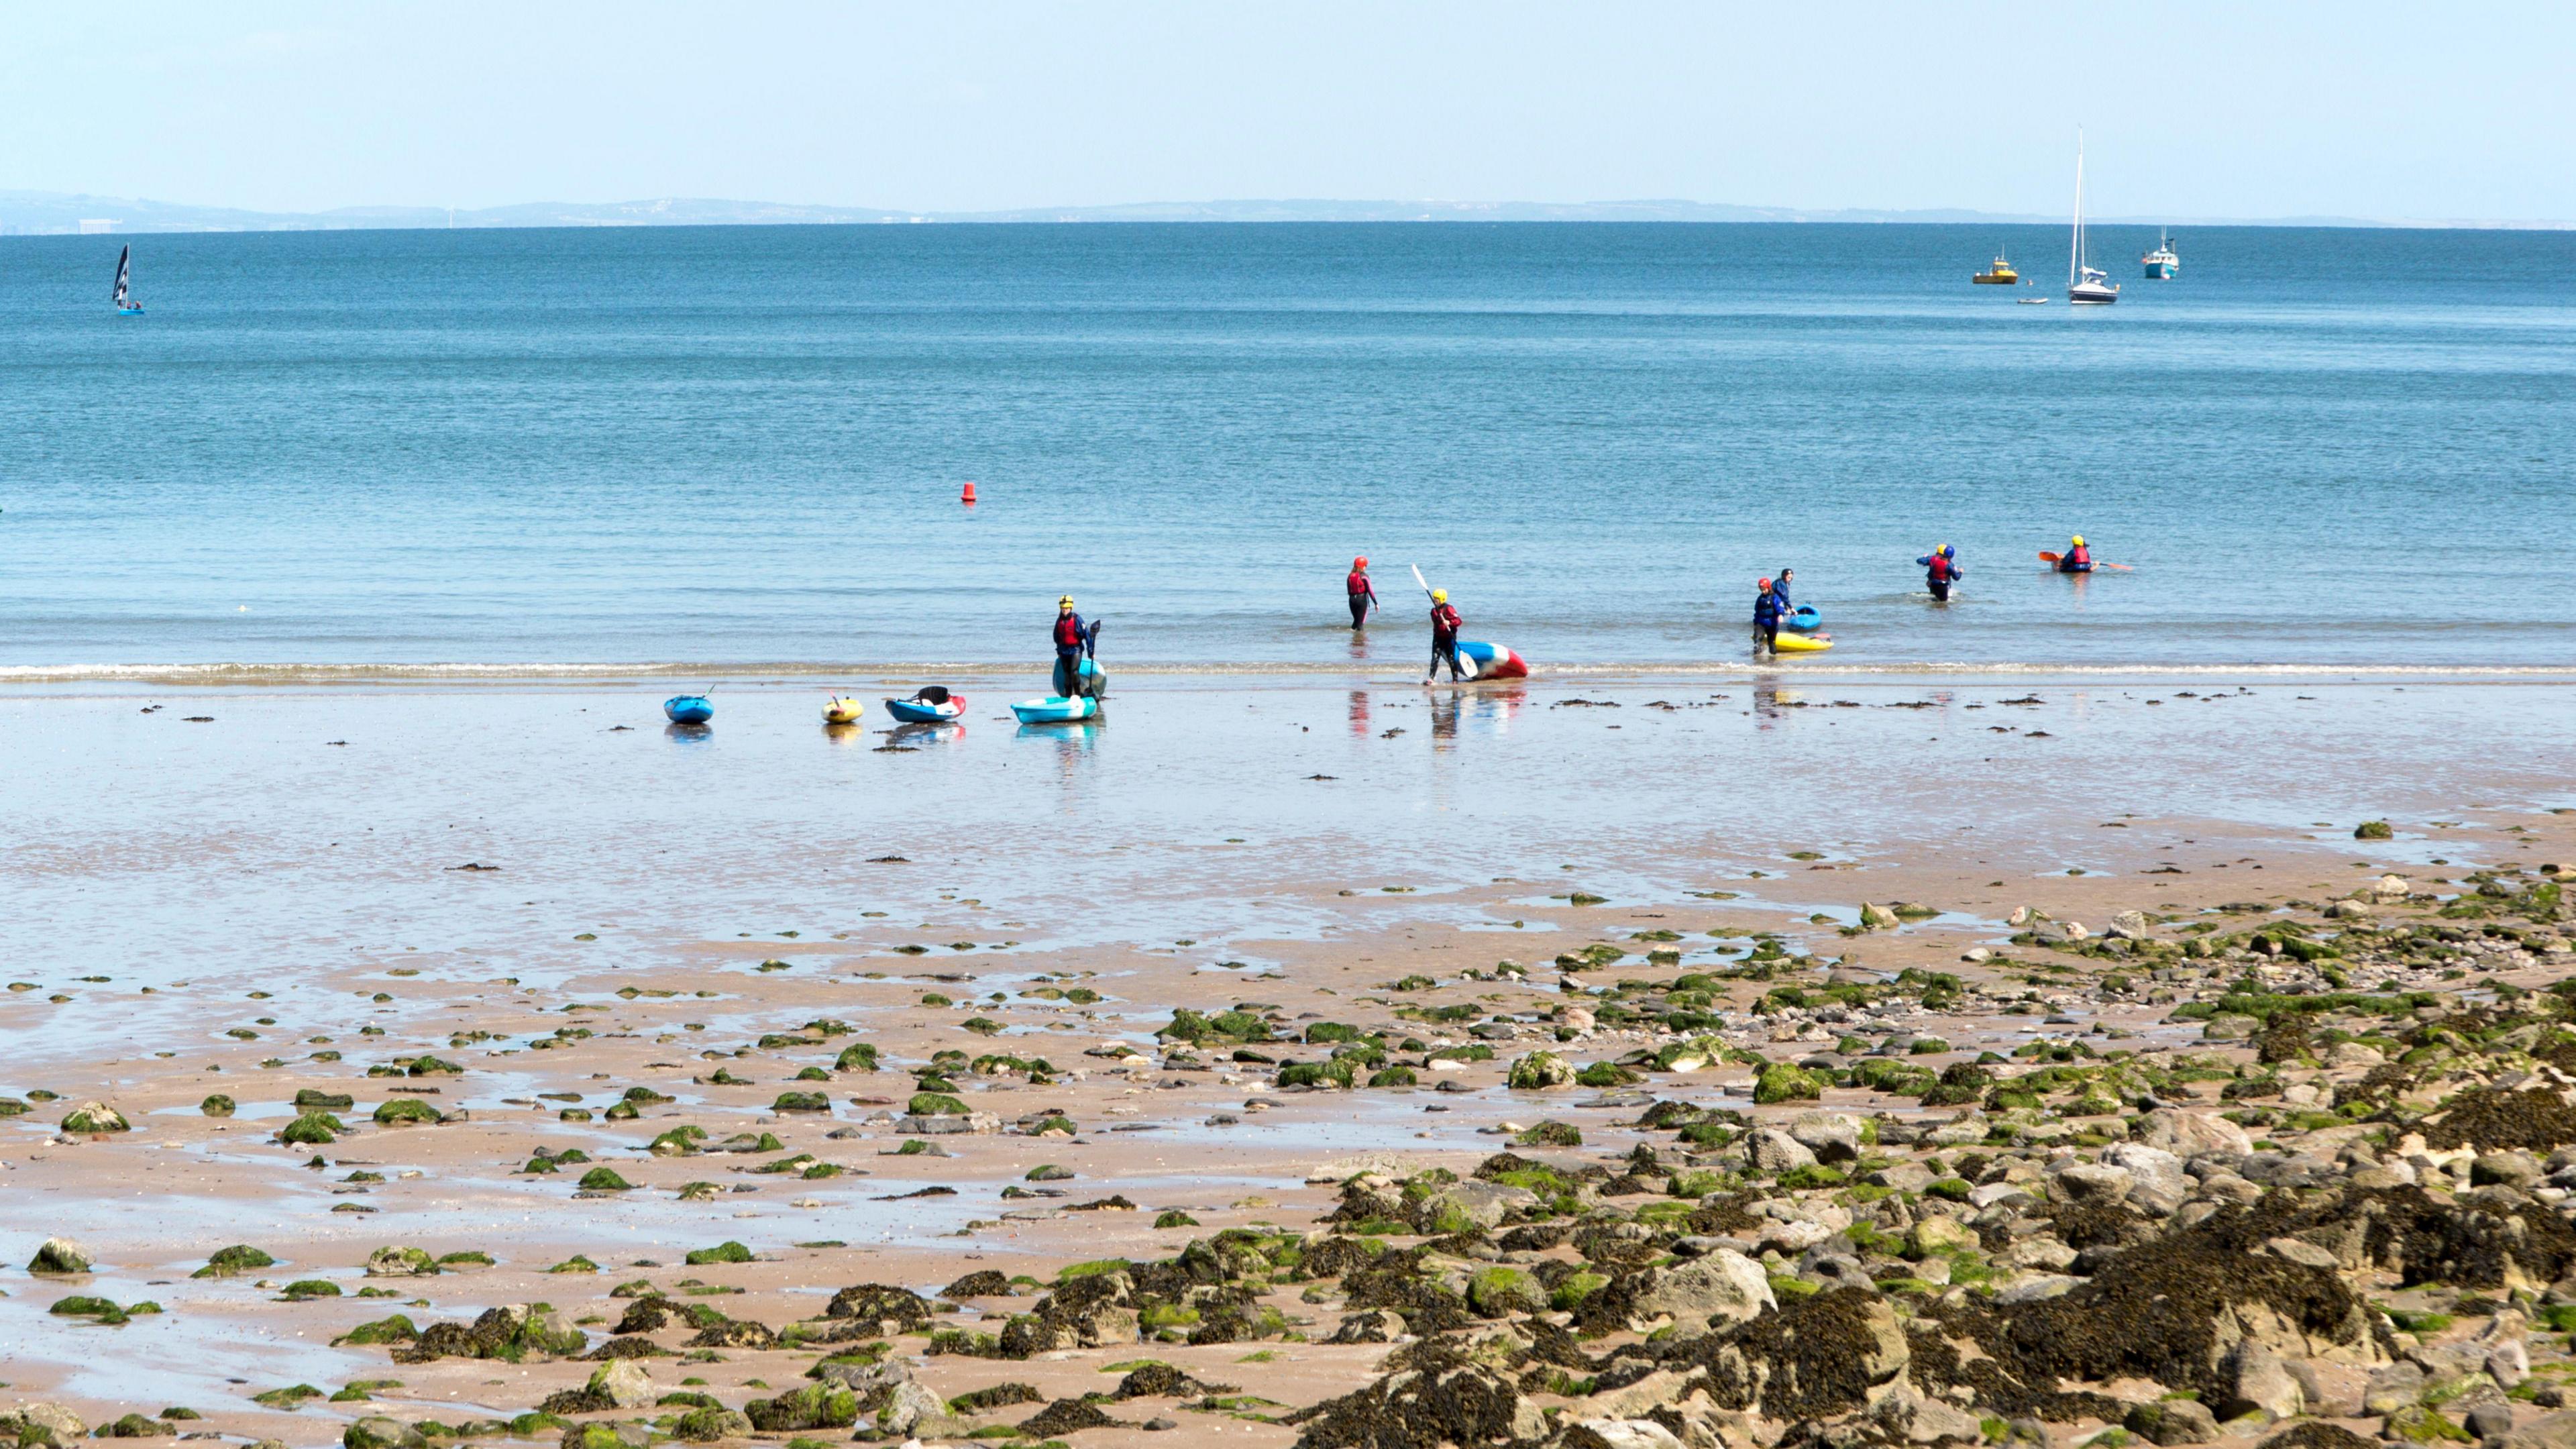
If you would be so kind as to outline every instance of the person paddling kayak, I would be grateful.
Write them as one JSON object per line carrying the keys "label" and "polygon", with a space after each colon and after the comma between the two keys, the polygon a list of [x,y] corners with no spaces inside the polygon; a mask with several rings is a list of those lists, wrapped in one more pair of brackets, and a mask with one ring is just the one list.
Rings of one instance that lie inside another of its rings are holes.
{"label": "person paddling kayak", "polygon": [[1055,648],[1054,687],[1057,696],[1074,697],[1080,694],[1080,673],[1082,661],[1090,642],[1090,633],[1081,617],[1075,611],[1073,598],[1068,595],[1059,598],[1059,613],[1051,630]]}
{"label": "person paddling kayak", "polygon": [[1351,629],[1358,630],[1364,628],[1368,613],[1380,604],[1368,575],[1369,561],[1365,555],[1354,558],[1352,569],[1346,579],[1346,593],[1351,615]]}
{"label": "person paddling kayak", "polygon": [[2088,573],[2094,569],[2095,565],[2083,536],[2079,534],[2071,537],[2069,549],[2058,561],[2056,567],[2059,572],[2070,574]]}
{"label": "person paddling kayak", "polygon": [[1463,619],[1450,603],[1445,589],[1431,591],[1432,653],[1430,667],[1425,680],[1426,686],[1434,683],[1443,660],[1447,663],[1453,684],[1464,677],[1457,649],[1458,634],[1463,626]]}
{"label": "person paddling kayak", "polygon": [[1753,620],[1753,643],[1757,654],[1776,653],[1776,638],[1783,621],[1778,594],[1774,590],[1774,581],[1767,577],[1758,581]]}
{"label": "person paddling kayak", "polygon": [[1955,549],[1945,543],[1916,561],[1926,569],[1927,587],[1935,601],[1947,601],[1953,584],[1964,578],[1964,570],[1955,563]]}

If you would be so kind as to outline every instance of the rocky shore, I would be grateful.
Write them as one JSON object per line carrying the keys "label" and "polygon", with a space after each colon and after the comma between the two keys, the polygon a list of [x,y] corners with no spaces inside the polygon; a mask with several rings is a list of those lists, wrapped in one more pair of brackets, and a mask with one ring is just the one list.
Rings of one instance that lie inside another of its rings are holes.
{"label": "rocky shore", "polygon": [[[248,1326],[336,1352],[337,1381],[238,1375],[232,1403],[16,1391],[0,1427],[26,1444],[177,1435],[387,1449],[532,1440],[596,1449],[678,1442],[1226,1443],[1348,1449],[2201,1444],[2333,1449],[2361,1440],[2576,1446],[2566,1338],[2576,1323],[2576,975],[2557,866],[2383,875],[2329,897],[2127,905],[2094,929],[2033,906],[1981,930],[1907,903],[1862,903],[1848,922],[1763,923],[1720,902],[1569,936],[1552,959],[1466,961],[1455,943],[1299,972],[1305,1006],[1207,995],[1163,1009],[1151,1037],[1097,1034],[1104,994],[1078,970],[940,987],[870,971],[865,1009],[716,1038],[651,1013],[694,1010],[691,992],[631,985],[601,1003],[468,995],[416,1004],[454,1017],[444,1037],[365,1026],[271,1074],[127,1063],[93,1097],[24,1090],[0,1110],[52,1130],[9,1169],[15,1223],[52,1179],[108,1195],[178,1157],[213,1190],[291,1171],[371,1243],[244,1231],[182,1273],[88,1248],[72,1191],[52,1232],[23,1240],[9,1306],[106,1365],[88,1384],[153,1381],[117,1335],[204,1324],[204,1351]],[[739,1237],[702,1215],[694,1248],[666,1255],[581,1218],[646,1202],[761,1205]],[[1346,1122],[1376,1112],[1387,1125],[1367,1152],[1224,1156],[1249,1121]],[[821,1229],[902,1208],[954,1214],[905,1241],[844,1243]],[[1483,1135],[1480,1147],[1403,1148],[1413,1121]],[[458,1212],[515,1212],[506,1243],[461,1231]],[[783,987],[768,1013],[810,1009]]]}

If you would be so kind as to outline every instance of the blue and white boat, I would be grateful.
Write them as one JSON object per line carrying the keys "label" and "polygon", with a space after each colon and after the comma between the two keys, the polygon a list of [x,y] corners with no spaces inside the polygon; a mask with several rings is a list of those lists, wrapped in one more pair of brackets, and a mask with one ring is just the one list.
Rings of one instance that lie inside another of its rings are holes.
{"label": "blue and white boat", "polygon": [[711,720],[714,711],[711,701],[703,695],[679,695],[666,700],[664,707],[667,718],[674,724],[687,725],[703,724]]}
{"label": "blue and white boat", "polygon": [[2141,257],[2145,279],[2168,280],[2178,276],[2180,264],[2178,255],[2172,246],[2169,235],[2160,228],[2160,239],[2157,248]]}
{"label": "blue and white boat", "polygon": [[112,296],[117,313],[121,316],[143,316],[144,310],[132,297],[130,289],[130,268],[131,248],[129,244],[121,249]]}

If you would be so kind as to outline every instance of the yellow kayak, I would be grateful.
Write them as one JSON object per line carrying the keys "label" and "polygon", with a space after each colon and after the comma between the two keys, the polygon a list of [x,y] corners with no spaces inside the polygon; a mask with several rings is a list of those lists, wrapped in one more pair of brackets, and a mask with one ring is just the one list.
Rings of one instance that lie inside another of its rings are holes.
{"label": "yellow kayak", "polygon": [[1774,652],[1780,654],[1822,652],[1833,648],[1833,642],[1829,637],[1810,635],[1800,635],[1782,631],[1773,642]]}
{"label": "yellow kayak", "polygon": [[859,697],[845,696],[836,696],[828,699],[823,716],[826,724],[845,724],[857,722],[861,717],[864,703]]}

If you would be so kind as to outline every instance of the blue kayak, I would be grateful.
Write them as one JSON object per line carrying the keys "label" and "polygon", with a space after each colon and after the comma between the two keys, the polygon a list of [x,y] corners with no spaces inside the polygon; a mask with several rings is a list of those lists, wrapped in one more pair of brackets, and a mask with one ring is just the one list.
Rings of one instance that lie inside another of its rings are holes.
{"label": "blue kayak", "polygon": [[1819,628],[1822,622],[1820,611],[1813,605],[1798,605],[1785,621],[1785,627],[1798,632],[1811,632]]}
{"label": "blue kayak", "polygon": [[1099,701],[1080,697],[1053,696],[1014,703],[1010,708],[1022,724],[1073,723],[1097,718],[1100,712]]}
{"label": "blue kayak", "polygon": [[678,724],[701,724],[710,720],[714,711],[711,703],[704,695],[679,695],[666,700],[664,707],[666,715],[671,722]]}

